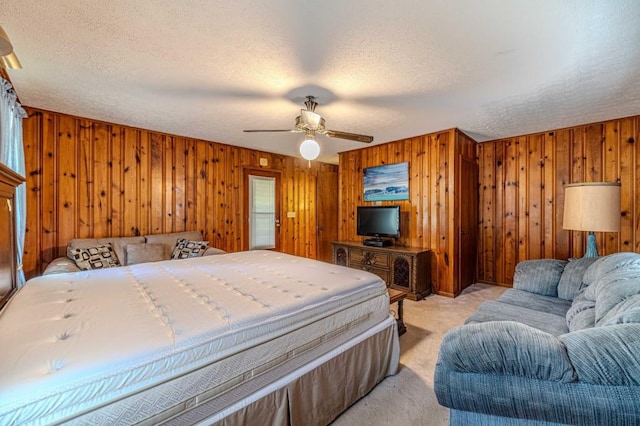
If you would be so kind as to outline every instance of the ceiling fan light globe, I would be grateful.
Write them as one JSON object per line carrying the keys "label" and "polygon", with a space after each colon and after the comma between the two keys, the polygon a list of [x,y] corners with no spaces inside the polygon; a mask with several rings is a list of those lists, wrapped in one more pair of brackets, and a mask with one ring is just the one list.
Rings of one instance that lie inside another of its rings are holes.
{"label": "ceiling fan light globe", "polygon": [[319,156],[320,150],[319,144],[315,140],[311,139],[305,139],[300,146],[300,153],[303,158],[307,160],[314,160]]}

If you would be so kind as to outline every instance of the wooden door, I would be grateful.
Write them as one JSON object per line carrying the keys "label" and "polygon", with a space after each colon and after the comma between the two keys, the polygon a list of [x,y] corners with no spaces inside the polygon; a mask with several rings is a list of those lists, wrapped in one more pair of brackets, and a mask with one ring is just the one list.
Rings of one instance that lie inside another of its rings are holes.
{"label": "wooden door", "polygon": [[323,261],[332,263],[332,242],[337,240],[338,236],[338,175],[333,171],[328,171],[321,166],[318,173],[317,186],[317,259]]}
{"label": "wooden door", "polygon": [[[243,172],[243,214],[244,232],[243,245],[245,250],[249,250],[253,248],[280,251],[281,243],[281,201],[282,197],[281,182],[281,172],[259,169],[245,168]],[[251,183],[262,180],[273,185],[272,190],[270,189],[268,200],[273,206],[273,212],[257,212],[252,207],[254,204],[256,195],[265,195],[255,193],[255,188]],[[252,241],[252,233],[255,226],[266,227],[265,230],[272,234],[273,238],[268,245],[255,247]],[[254,220],[257,215],[263,215],[263,220]]]}
{"label": "wooden door", "polygon": [[478,210],[479,200],[478,175],[478,166],[474,161],[460,156],[457,188],[458,198],[457,202],[458,228],[458,263],[457,267],[458,289],[455,293],[457,294],[471,284],[475,282],[476,272],[478,220],[479,214]]}

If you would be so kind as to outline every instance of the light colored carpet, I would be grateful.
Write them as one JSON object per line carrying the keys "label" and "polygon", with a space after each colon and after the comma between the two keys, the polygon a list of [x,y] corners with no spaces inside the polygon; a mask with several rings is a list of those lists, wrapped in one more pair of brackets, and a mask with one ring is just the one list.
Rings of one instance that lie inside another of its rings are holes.
{"label": "light colored carpet", "polygon": [[[394,376],[388,377],[379,384],[366,396],[351,407],[333,422],[333,426],[421,425],[448,426],[449,410],[439,405],[433,390],[433,377],[440,344],[445,333],[450,329],[463,323],[483,301],[497,299],[506,288],[484,284],[475,284],[465,289],[459,297],[454,298],[432,295],[421,301],[416,302],[406,299],[404,303],[404,320],[408,331],[400,337],[401,354],[399,372]],[[396,310],[396,304],[391,309]]]}

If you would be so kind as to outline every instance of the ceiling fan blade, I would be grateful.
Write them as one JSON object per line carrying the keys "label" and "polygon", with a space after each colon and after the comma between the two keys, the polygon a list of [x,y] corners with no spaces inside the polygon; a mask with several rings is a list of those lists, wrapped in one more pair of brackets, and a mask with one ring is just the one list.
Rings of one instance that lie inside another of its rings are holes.
{"label": "ceiling fan blade", "polygon": [[299,132],[299,130],[295,129],[287,129],[285,130],[243,130],[243,132],[250,132],[248,133],[255,132]]}
{"label": "ceiling fan blade", "polygon": [[332,130],[328,130],[324,133],[329,137],[338,138],[356,141],[366,143],[371,143],[375,138],[372,136],[358,134]]}

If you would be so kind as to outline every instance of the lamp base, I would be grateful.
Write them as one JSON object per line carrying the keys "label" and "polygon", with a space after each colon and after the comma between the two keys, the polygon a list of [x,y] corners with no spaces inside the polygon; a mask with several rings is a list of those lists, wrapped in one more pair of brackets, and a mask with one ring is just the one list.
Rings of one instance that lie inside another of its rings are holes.
{"label": "lamp base", "polygon": [[599,257],[596,244],[596,237],[594,233],[592,232],[588,232],[587,239],[587,248],[585,253],[584,258],[588,258]]}

